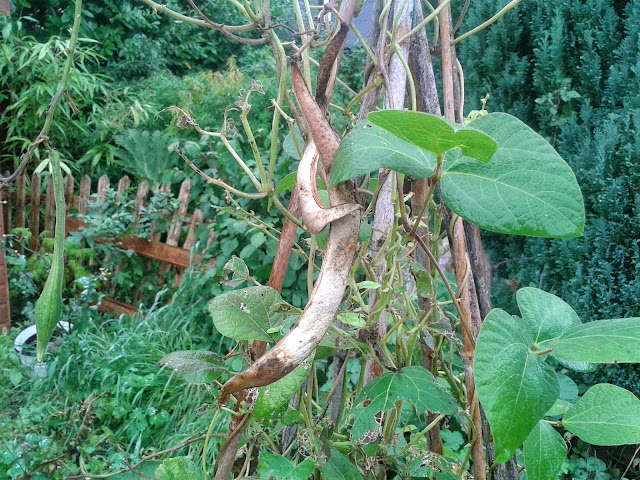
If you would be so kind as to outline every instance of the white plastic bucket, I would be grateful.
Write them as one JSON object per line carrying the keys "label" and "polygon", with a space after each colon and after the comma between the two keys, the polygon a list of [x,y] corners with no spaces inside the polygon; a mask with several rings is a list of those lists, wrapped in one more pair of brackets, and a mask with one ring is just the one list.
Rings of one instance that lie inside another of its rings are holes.
{"label": "white plastic bucket", "polygon": [[[22,364],[28,366],[33,366],[35,376],[41,377],[46,375],[46,364],[40,364],[36,365],[35,349],[24,349],[25,345],[31,344],[35,345],[37,336],[35,324],[21,331],[15,339],[14,344],[15,349],[19,356]],[[60,321],[56,326],[57,329],[65,332],[70,333],[73,327],[71,323],[64,321]]]}

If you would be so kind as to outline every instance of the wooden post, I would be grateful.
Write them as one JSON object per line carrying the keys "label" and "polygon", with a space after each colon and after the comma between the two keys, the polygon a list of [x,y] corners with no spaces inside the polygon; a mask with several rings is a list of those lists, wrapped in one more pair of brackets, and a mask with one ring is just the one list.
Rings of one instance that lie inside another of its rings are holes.
{"label": "wooden post", "polygon": [[125,176],[121,178],[118,184],[116,195],[118,197],[122,197],[126,191],[130,186],[131,182],[128,176],[125,175]]}
{"label": "wooden post", "polygon": [[[0,251],[0,332],[6,328],[8,333],[11,329],[11,323],[9,297],[7,268],[4,247]],[[0,232],[4,232],[4,206],[2,200],[2,190],[0,190]]]}
{"label": "wooden post", "polygon": [[[195,244],[196,238],[196,230],[200,224],[204,221],[204,214],[200,209],[196,209],[193,215],[187,235],[184,243],[182,247],[184,250],[191,251]],[[179,268],[175,278],[175,285],[180,285],[184,274],[185,269]]]}
{"label": "wooden post", "polygon": [[98,185],[97,194],[101,204],[105,202],[106,191],[110,184],[109,177],[108,179],[107,175],[103,175],[99,178],[98,183]]}
{"label": "wooden post", "polygon": [[[149,238],[154,241],[159,242],[161,238],[162,232],[157,231],[158,222],[152,222],[150,229],[150,234]],[[161,193],[169,194],[171,191],[171,183],[160,186],[159,191]]]}
{"label": "wooden post", "polygon": [[26,224],[26,179],[22,174],[16,178],[16,216],[15,218],[16,228],[24,228]]}
{"label": "wooden post", "polygon": [[49,175],[46,188],[45,207],[45,231],[47,231],[47,236],[52,237],[54,232],[55,220],[55,200],[53,186],[53,176]]}
{"label": "wooden post", "polygon": [[30,227],[31,237],[29,245],[30,250],[34,252],[39,249],[39,232],[40,210],[40,201],[41,179],[40,174],[34,174],[32,178],[31,206],[30,213]]}
{"label": "wooden post", "polygon": [[[11,199],[10,195],[6,194],[5,193],[4,197],[3,220],[3,228],[0,233],[7,234],[10,232],[12,221],[11,215],[12,213],[11,203]],[[8,177],[11,173],[9,171],[5,171],[3,174],[4,177]]]}
{"label": "wooden post", "polygon": [[8,0],[0,0],[0,13],[1,13],[7,16],[10,16],[10,10],[11,12],[10,5],[10,1]]}
{"label": "wooden post", "polygon": [[150,190],[149,184],[146,180],[139,184],[135,200],[134,209],[134,217],[135,221],[134,226],[134,231],[137,233],[140,221],[141,210],[148,195]]}
{"label": "wooden post", "polygon": [[[182,229],[182,219],[186,214],[191,188],[191,181],[187,179],[182,182],[179,194],[180,206],[175,212],[171,224],[167,230],[167,236],[164,243],[171,246],[177,246],[179,241],[180,236]],[[160,275],[168,271],[171,266],[164,264],[159,267],[159,273]]]}
{"label": "wooden post", "polygon": [[73,177],[69,175],[64,178],[64,192],[66,208],[66,215],[69,215],[73,206],[73,199],[74,181]]}
{"label": "wooden post", "polygon": [[80,184],[80,188],[78,202],[78,213],[84,216],[87,212],[88,198],[89,200],[91,185],[91,180],[89,176],[85,175],[81,180]]}

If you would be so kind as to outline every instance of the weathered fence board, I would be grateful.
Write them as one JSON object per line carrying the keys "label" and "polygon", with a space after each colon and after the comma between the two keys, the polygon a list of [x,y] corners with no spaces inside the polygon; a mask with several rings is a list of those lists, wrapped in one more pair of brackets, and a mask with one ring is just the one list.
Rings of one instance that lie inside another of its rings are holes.
{"label": "weathered fence board", "polygon": [[[191,265],[190,259],[191,255],[189,251],[182,248],[130,235],[114,238],[94,238],[95,243],[109,244],[113,244],[124,250],[129,250],[153,260],[157,260],[170,265],[185,268]],[[67,218],[65,224],[67,233],[78,231],[86,224],[82,220],[73,218]],[[193,258],[195,263],[199,263],[202,259],[202,255],[197,255]]]}
{"label": "weathered fence board", "polygon": [[19,176],[16,180],[16,214],[15,218],[17,228],[24,228],[26,224],[26,180],[24,176]]}
{"label": "weathered fence board", "polygon": [[37,251],[39,247],[39,235],[40,207],[41,177],[36,173],[31,180],[31,184],[30,221],[30,231],[31,235],[29,247],[32,251]]}
{"label": "weathered fence board", "polygon": [[53,188],[53,179],[50,174],[47,181],[46,189],[45,212],[45,223],[44,227],[45,231],[50,232],[49,235],[52,235],[54,231],[55,221],[55,200]]}
{"label": "weathered fence board", "polygon": [[[172,220],[166,231],[160,231],[158,221],[152,222],[148,240],[131,235],[115,238],[94,238],[95,242],[114,244],[123,249],[130,250],[151,260],[157,260],[161,262],[158,274],[166,273],[171,267],[176,269],[175,283],[180,284],[185,268],[202,261],[202,254],[191,256],[191,249],[195,246],[197,228],[204,222],[204,214],[197,208],[192,215],[188,215],[188,203],[191,190],[191,182],[187,179],[181,185],[179,196],[180,203],[178,208],[170,214]],[[0,212],[0,221],[15,218],[15,227],[28,227],[31,234],[29,250],[38,251],[43,226],[48,235],[53,235],[55,223],[55,204],[52,180],[49,175],[44,195],[42,195],[42,180],[39,174],[34,174],[30,180],[23,176],[18,177],[14,188],[3,192],[8,204]],[[91,195],[91,179],[87,175],[80,179],[78,193],[74,196],[74,179],[70,175],[63,179],[67,218],[65,223],[67,234],[81,229],[84,224],[82,220],[68,216],[73,213],[85,215],[90,214],[89,204]],[[137,231],[140,225],[144,207],[150,192],[149,182],[143,181],[138,186],[135,194],[132,231]],[[136,312],[136,307],[105,297],[99,310],[118,314],[122,313],[129,314]],[[106,191],[112,181],[104,174],[97,182],[96,194],[100,201],[104,202]],[[126,176],[117,181],[116,196],[131,195],[131,180]],[[2,282],[0,277],[0,329],[2,325]],[[0,227],[0,231],[9,232],[14,225],[4,222]],[[169,193],[172,185],[161,185],[159,192]],[[213,230],[210,230],[206,248],[213,242]],[[178,246],[181,238],[185,238],[182,247]],[[0,271],[2,268],[3,256],[0,260]]]}
{"label": "weathered fence board", "polygon": [[78,213],[84,216],[87,212],[88,202],[90,196],[91,182],[90,176],[86,175],[81,179],[78,200]]}

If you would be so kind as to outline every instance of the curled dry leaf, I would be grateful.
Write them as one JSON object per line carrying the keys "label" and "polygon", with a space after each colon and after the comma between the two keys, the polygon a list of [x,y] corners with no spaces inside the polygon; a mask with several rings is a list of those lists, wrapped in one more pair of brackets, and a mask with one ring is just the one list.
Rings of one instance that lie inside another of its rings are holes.
{"label": "curled dry leaf", "polygon": [[317,150],[315,144],[311,143],[306,148],[298,168],[298,185],[303,227],[310,233],[316,234],[323,230],[328,224],[353,212],[361,209],[360,204],[350,203],[346,203],[329,208],[325,208],[317,195],[316,173],[318,157]]}
{"label": "curled dry leaf", "polygon": [[[288,374],[310,356],[322,339],[336,315],[347,285],[349,271],[355,258],[360,220],[360,208],[355,206],[353,210],[331,221],[327,247],[321,270],[308,303],[294,328],[270,350],[244,371],[234,376],[224,384],[220,393],[220,403],[226,403],[229,395],[247,388],[268,385]],[[325,169],[330,170],[339,143],[326,119],[311,96],[305,84],[297,65],[292,63],[292,83],[298,103],[311,132],[313,140],[306,149],[307,163],[305,179],[312,202],[320,208],[313,196],[311,185],[315,182],[315,177],[311,177],[314,167],[315,149],[312,144],[316,145]],[[355,202],[352,182],[342,182],[329,191],[329,202],[331,208]],[[298,175],[299,182],[303,175],[299,170]]]}

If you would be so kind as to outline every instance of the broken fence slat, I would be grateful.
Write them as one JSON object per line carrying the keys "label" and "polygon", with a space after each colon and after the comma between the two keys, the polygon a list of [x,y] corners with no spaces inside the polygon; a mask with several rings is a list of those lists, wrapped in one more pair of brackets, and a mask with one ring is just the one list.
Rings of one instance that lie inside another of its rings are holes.
{"label": "broken fence slat", "polygon": [[91,179],[87,174],[81,178],[78,200],[78,213],[86,216],[88,203],[91,187]]}
{"label": "broken fence slat", "polygon": [[55,200],[53,188],[53,180],[52,175],[49,175],[47,181],[45,197],[45,231],[47,231],[49,236],[52,236],[53,234],[55,223]]}
{"label": "broken fence slat", "polygon": [[138,313],[138,309],[135,307],[116,300],[109,297],[103,297],[101,302],[98,307],[98,311],[105,313],[110,313],[115,316],[119,316],[123,314],[127,316],[132,316]]}
{"label": "broken fence slat", "polygon": [[[94,239],[98,243],[117,244],[119,248],[132,251],[153,260],[157,260],[174,265],[179,267],[186,268],[191,265],[190,258],[190,252],[181,248],[167,245],[159,242],[151,241],[133,236],[125,236],[114,240],[98,238]],[[67,233],[79,230],[85,223],[78,219],[68,218],[66,222]],[[196,255],[194,258],[194,263],[199,263],[202,259],[202,255]]]}

